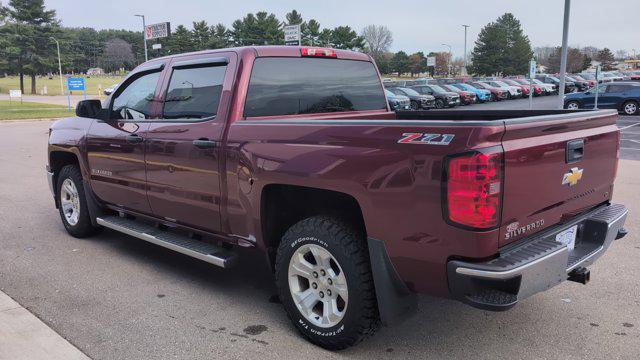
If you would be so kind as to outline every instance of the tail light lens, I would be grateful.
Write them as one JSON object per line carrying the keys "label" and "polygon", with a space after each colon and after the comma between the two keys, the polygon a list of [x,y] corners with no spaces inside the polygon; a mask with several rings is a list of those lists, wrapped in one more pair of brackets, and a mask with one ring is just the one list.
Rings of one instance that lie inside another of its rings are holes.
{"label": "tail light lens", "polygon": [[446,164],[445,184],[446,188],[445,194],[445,218],[448,222],[468,228],[477,229],[491,229],[499,225],[502,197],[502,164],[503,152],[493,147],[490,151],[475,152],[452,157],[447,159]]}

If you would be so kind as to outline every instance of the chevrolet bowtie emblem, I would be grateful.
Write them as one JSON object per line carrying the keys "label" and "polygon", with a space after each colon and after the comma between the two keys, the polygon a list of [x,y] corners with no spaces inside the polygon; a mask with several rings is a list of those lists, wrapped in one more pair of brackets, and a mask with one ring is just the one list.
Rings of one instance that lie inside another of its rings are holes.
{"label": "chevrolet bowtie emblem", "polygon": [[573,186],[577,184],[579,180],[581,180],[583,173],[583,169],[580,169],[576,167],[571,169],[571,171],[563,175],[562,185],[566,185]]}

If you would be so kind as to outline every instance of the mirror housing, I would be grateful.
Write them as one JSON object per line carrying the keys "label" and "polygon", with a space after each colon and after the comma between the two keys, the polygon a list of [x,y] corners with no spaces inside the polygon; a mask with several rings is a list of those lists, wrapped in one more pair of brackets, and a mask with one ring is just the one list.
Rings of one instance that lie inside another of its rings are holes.
{"label": "mirror housing", "polygon": [[76,109],[76,116],[80,117],[98,119],[98,116],[102,109],[102,104],[100,100],[84,100],[77,103]]}

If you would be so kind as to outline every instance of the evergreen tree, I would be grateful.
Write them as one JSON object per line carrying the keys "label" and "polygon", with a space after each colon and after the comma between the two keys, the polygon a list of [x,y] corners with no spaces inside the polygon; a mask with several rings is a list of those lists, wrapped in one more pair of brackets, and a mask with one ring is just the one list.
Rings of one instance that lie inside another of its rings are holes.
{"label": "evergreen tree", "polygon": [[395,72],[400,76],[404,73],[408,72],[410,69],[410,62],[409,57],[404,51],[400,51],[395,54],[391,60],[391,69]]}
{"label": "evergreen tree", "polygon": [[503,75],[515,75],[524,74],[528,71],[529,62],[533,55],[533,53],[529,39],[523,32],[520,22],[510,13],[506,13],[494,22],[488,24],[481,31],[478,38],[475,43],[475,47],[471,55],[472,64],[469,69],[474,73],[481,75],[490,75],[499,73]]}
{"label": "evergreen tree", "polygon": [[219,23],[216,25],[211,27],[211,37],[209,45],[209,48],[216,49],[228,47],[231,45],[230,36],[230,32],[223,24]]}
{"label": "evergreen tree", "polygon": [[11,0],[8,7],[2,7],[2,13],[8,20],[9,24],[4,25],[0,37],[3,37],[8,44],[6,51],[11,70],[18,73],[20,77],[20,88],[24,93],[24,75],[28,74],[31,78],[31,93],[36,94],[36,74],[53,70],[57,54],[53,49],[52,37],[60,35],[60,27],[54,10],[45,10],[44,0]]}
{"label": "evergreen tree", "polygon": [[193,22],[192,39],[193,44],[196,50],[203,50],[207,49],[211,40],[211,31],[206,21],[203,20],[198,22]]}
{"label": "evergreen tree", "polygon": [[364,38],[360,36],[353,30],[348,26],[340,26],[333,29],[331,39],[332,46],[339,49],[357,50],[361,50],[365,47]]}
{"label": "evergreen tree", "polygon": [[333,46],[332,41],[333,37],[333,33],[331,29],[326,29],[325,27],[320,33],[318,37],[318,43],[317,45],[325,47],[329,47]]}
{"label": "evergreen tree", "polygon": [[321,32],[320,27],[320,23],[313,19],[310,19],[307,23],[303,24],[301,31],[302,31],[302,44],[309,46],[317,45],[319,43],[319,39]]}
{"label": "evergreen tree", "polygon": [[301,14],[295,10],[295,9],[285,15],[286,21],[286,25],[294,25],[303,24],[303,19]]}
{"label": "evergreen tree", "polygon": [[167,42],[167,51],[171,54],[176,54],[188,52],[193,51],[194,49],[192,34],[185,26],[179,24],[174,30]]}
{"label": "evergreen tree", "polygon": [[604,50],[599,51],[596,57],[596,60],[600,62],[603,71],[608,71],[615,70],[615,66],[614,68],[613,63],[615,61],[613,53],[607,48],[602,49]]}

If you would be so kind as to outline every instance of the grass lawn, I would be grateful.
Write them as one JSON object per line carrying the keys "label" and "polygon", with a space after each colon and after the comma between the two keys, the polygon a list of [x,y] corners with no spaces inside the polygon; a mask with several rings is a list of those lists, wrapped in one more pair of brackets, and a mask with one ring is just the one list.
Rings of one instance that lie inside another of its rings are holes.
{"label": "grass lawn", "polygon": [[[97,95],[104,89],[122,81],[125,77],[113,76],[93,76],[91,77],[81,76],[76,77],[85,77],[88,95]],[[51,79],[47,77],[36,77],[36,86],[37,94],[39,95],[43,94],[43,89],[45,85],[47,88],[47,95],[66,95],[66,93],[60,93],[60,79],[58,74]],[[19,76],[11,76],[7,77],[0,77],[0,93],[9,93],[9,90],[15,90],[19,89]],[[25,95],[30,94],[31,86],[31,81],[29,76],[25,76],[24,79]],[[64,91],[66,91],[67,78],[63,75],[63,81]],[[77,92],[78,94],[82,94],[82,92]]]}
{"label": "grass lawn", "polygon": [[29,102],[23,102],[22,104],[18,101],[14,101],[0,100],[0,120],[34,119],[51,118],[57,118],[75,116],[74,110],[72,107],[72,112],[68,112],[66,106]]}

